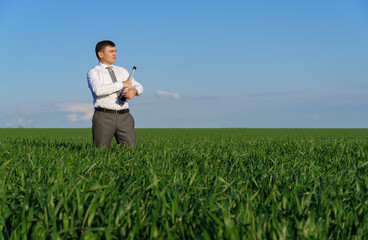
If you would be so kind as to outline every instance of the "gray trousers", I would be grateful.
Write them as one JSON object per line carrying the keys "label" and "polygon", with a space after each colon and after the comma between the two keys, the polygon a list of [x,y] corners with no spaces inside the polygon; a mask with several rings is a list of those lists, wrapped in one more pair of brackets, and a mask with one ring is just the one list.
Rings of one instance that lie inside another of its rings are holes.
{"label": "gray trousers", "polygon": [[130,146],[136,146],[136,140],[134,128],[134,118],[129,112],[121,114],[110,113],[95,111],[92,121],[92,125],[93,141],[95,146],[104,147],[110,146],[113,135],[117,142],[117,143],[125,147]]}

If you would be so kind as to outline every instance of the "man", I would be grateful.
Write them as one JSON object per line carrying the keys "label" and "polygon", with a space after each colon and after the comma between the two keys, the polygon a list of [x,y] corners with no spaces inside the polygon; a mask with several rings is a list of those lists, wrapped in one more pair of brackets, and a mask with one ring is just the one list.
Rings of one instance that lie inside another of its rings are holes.
{"label": "man", "polygon": [[126,99],[130,100],[143,93],[143,86],[133,78],[131,82],[127,80],[129,76],[129,72],[123,68],[112,64],[116,62],[116,51],[115,44],[111,41],[106,40],[97,43],[95,50],[96,55],[100,63],[92,68],[87,74],[88,85],[93,95],[93,102],[95,110],[92,121],[93,142],[97,146],[102,147],[106,147],[110,146],[113,135],[119,145],[126,146],[135,146],[136,142],[134,127],[134,118],[129,112],[128,101],[120,100],[123,87],[128,89],[123,92]]}

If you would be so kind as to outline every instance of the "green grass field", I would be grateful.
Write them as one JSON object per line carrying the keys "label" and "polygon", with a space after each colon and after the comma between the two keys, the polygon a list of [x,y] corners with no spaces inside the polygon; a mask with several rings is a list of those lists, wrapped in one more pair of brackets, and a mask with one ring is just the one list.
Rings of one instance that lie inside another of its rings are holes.
{"label": "green grass field", "polygon": [[137,129],[137,147],[124,149],[114,144],[107,150],[92,147],[91,129],[0,129],[0,239],[156,239],[319,239],[365,239],[368,235],[368,129]]}

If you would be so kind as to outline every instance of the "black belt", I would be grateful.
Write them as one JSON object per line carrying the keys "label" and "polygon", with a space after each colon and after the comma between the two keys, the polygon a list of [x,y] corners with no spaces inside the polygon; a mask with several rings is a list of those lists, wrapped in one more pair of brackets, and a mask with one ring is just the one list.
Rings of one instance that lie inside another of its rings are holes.
{"label": "black belt", "polygon": [[109,113],[117,114],[121,114],[129,112],[129,109],[117,110],[113,110],[97,107],[99,108],[95,108],[95,111],[99,111]]}

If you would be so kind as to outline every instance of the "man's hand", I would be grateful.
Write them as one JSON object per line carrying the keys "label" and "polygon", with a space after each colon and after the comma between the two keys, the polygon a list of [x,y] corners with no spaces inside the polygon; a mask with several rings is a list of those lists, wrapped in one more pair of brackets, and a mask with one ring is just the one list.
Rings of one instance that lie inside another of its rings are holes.
{"label": "man's hand", "polygon": [[124,81],[122,82],[123,84],[124,89],[125,88],[130,88],[128,89],[132,88],[132,82],[130,81]]}
{"label": "man's hand", "polygon": [[136,89],[132,88],[127,90],[126,90],[122,93],[126,94],[124,96],[129,100],[135,97],[137,92],[136,93]]}

